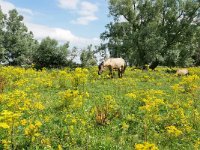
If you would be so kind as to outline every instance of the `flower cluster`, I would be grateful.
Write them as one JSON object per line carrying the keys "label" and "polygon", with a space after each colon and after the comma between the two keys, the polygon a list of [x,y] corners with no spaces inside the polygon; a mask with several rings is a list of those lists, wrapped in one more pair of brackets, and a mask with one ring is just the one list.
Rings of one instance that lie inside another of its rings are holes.
{"label": "flower cluster", "polygon": [[200,67],[189,68],[191,75],[178,77],[173,74],[166,71],[166,67],[158,67],[158,71],[143,71],[129,67],[127,68],[123,78],[118,79],[115,75],[113,79],[105,77],[106,73],[102,76],[98,76],[97,71],[97,67],[86,68],[78,68],[74,69],[70,68],[55,69],[49,70],[44,68],[38,71],[32,68],[8,67],[0,67],[0,149],[80,149],[133,149],[133,143],[136,150],[145,149],[152,150],[173,148],[178,149],[184,148],[189,149],[199,149],[199,145],[200,107],[199,94],[200,96]]}
{"label": "flower cluster", "polygon": [[135,144],[135,150],[158,150],[158,147],[154,144],[147,142],[142,143],[144,144]]}
{"label": "flower cluster", "polygon": [[176,126],[170,125],[172,126],[167,126],[166,128],[167,132],[169,135],[177,137],[183,134],[183,132],[175,127]]}

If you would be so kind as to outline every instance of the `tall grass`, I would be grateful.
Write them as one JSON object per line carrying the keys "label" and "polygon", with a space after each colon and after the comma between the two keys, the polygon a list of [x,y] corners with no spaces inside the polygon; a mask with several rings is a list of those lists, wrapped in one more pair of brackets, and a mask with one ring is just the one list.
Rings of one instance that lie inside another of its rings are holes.
{"label": "tall grass", "polygon": [[200,148],[200,73],[200,68],[189,68],[190,75],[177,77],[175,74],[167,72],[167,68],[161,67],[154,71],[144,71],[127,68],[123,78],[119,79],[116,74],[112,80],[105,71],[102,76],[98,76],[96,67],[85,69],[78,68],[74,70],[67,68],[60,70],[47,70],[37,71],[31,68],[26,70],[22,68],[14,67],[0,67],[0,74],[0,149],[92,149],[152,149],[160,149],[165,150],[170,149],[196,149]]}

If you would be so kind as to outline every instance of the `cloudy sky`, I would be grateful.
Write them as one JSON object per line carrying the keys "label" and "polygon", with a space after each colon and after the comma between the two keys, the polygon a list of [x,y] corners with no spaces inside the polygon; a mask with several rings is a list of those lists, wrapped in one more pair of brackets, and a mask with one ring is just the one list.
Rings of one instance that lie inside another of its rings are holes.
{"label": "cloudy sky", "polygon": [[36,39],[40,40],[48,36],[57,40],[61,43],[65,42],[70,41],[70,46],[75,46],[79,48],[83,48],[90,44],[96,45],[100,42],[99,35],[105,31],[105,26],[111,18],[108,18],[108,9],[107,0],[0,0],[1,9],[2,9],[4,13],[8,13],[9,10],[13,9],[17,9],[20,14],[24,16],[24,21],[29,30],[33,31],[34,35]]}

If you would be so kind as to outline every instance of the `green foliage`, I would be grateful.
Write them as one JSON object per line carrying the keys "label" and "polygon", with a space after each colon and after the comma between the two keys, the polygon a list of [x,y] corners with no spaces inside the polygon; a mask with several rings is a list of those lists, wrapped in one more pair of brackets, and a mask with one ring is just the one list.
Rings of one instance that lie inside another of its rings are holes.
{"label": "green foliage", "polygon": [[194,51],[193,47],[191,44],[193,38],[196,37],[196,33],[198,25],[199,15],[200,13],[199,8],[200,6],[199,1],[183,0],[179,1],[149,0],[142,1],[138,0],[109,0],[109,6],[110,14],[115,20],[106,26],[107,30],[101,34],[101,39],[109,41],[103,45],[104,47],[109,49],[109,51],[112,57],[123,57],[127,59],[130,65],[143,65],[149,63],[153,61],[158,60],[162,63],[169,66],[174,65],[187,66],[193,64],[192,58]]}
{"label": "green foliage", "polygon": [[192,44],[195,51],[194,55],[193,56],[193,57],[195,61],[195,65],[200,65],[200,27],[198,27],[198,32],[197,30],[196,36],[194,36],[193,40],[191,44]]}
{"label": "green foliage", "polygon": [[83,67],[93,66],[97,64],[97,62],[96,58],[94,54],[94,51],[92,51],[92,45],[88,46],[87,50],[82,50],[82,52],[80,56],[81,63]]}
{"label": "green foliage", "polygon": [[58,67],[65,66],[67,62],[68,49],[69,45],[68,43],[67,43],[63,45],[59,46],[57,41],[48,37],[44,39],[43,39],[40,44],[38,48],[35,52],[33,58],[33,60],[36,66],[36,68],[40,68],[47,67],[47,68],[54,67]]}
{"label": "green foliage", "polygon": [[23,20],[23,16],[17,14],[19,13],[14,9],[14,10],[9,11],[9,16],[6,20],[5,25],[6,23],[6,30],[4,38],[4,46],[5,48],[4,57],[9,64],[10,65],[21,65],[29,63],[30,64],[31,63],[31,59],[28,58],[32,57],[27,55],[36,48],[37,42],[33,39],[33,35],[30,31],[29,33],[28,30],[26,26],[24,25]]}
{"label": "green foliage", "polygon": [[[56,67],[68,65],[73,64],[72,59],[67,63],[67,59],[69,43],[63,44],[62,46],[58,46],[58,42],[55,40],[48,38],[44,39],[40,45],[37,40],[34,39],[33,33],[28,31],[28,28],[24,25],[23,20],[23,16],[22,16],[18,14],[17,10],[10,10],[7,18],[2,12],[0,8],[0,62],[3,63],[10,65],[26,66],[30,66],[34,61],[36,65],[36,66],[40,68],[43,67]],[[71,55],[74,55],[73,51]]]}
{"label": "green foliage", "polygon": [[0,67],[0,149],[28,149],[32,150],[39,149],[65,149],[80,150],[84,149],[93,150],[105,149],[113,150],[120,149],[129,150],[133,149],[138,150],[145,149],[176,150],[180,149],[187,150],[200,149],[200,103],[199,99],[200,91],[200,68],[196,67],[188,68],[190,75],[186,76],[176,76],[174,71],[178,68],[171,69],[158,67],[157,71],[143,71],[129,67],[127,68],[123,78],[119,79],[117,76],[113,78],[98,76],[96,67],[82,68],[78,68],[74,71],[69,68],[47,70],[46,68],[38,71],[32,68],[24,69],[24,68],[8,66],[9,67]]}
{"label": "green foliage", "polygon": [[5,51],[5,49],[3,44],[4,38],[4,33],[5,33],[3,29],[5,26],[5,16],[0,8],[0,62],[6,61],[5,60],[5,55],[4,57]]}

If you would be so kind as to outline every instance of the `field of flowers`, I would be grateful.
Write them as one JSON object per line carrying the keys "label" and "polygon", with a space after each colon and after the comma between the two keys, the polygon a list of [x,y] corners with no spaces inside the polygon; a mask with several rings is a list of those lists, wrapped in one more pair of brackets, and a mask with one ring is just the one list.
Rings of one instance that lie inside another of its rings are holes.
{"label": "field of flowers", "polygon": [[186,150],[200,149],[200,68],[189,68],[190,76],[177,76],[167,68],[159,68],[155,71],[144,71],[127,68],[123,78],[119,79],[116,74],[111,80],[105,71],[101,76],[97,76],[97,67],[85,69],[77,68],[71,71],[69,68],[37,71],[31,68],[26,69],[15,67],[0,67],[0,149],[43,149],[47,150],[78,149],[102,150],[113,149],[131,150],[132,149],[141,150],[145,149],[150,150],[179,150],[177,149]]}

